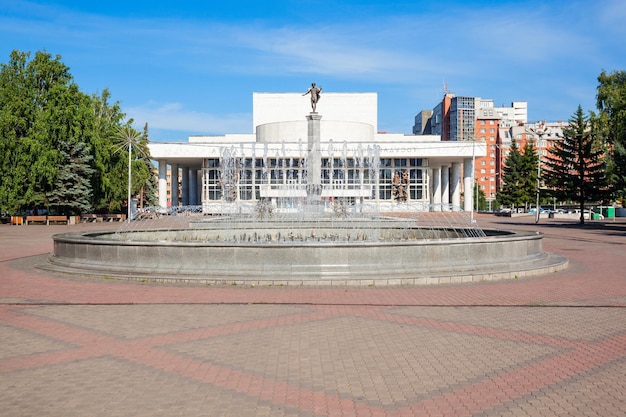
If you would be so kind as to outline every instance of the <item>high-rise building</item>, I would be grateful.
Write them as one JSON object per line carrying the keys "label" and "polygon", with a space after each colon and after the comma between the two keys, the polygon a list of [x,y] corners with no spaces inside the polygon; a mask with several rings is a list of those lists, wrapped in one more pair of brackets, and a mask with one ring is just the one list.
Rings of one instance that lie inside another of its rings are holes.
{"label": "high-rise building", "polygon": [[452,98],[450,105],[449,117],[450,123],[450,140],[457,141],[471,141],[475,140],[476,103],[480,99],[472,97],[457,96]]}
{"label": "high-rise building", "polygon": [[[501,186],[501,174],[503,163],[503,156],[507,155],[510,147],[510,138],[517,134],[517,129],[525,132],[527,128],[527,102],[519,101],[512,102],[510,107],[495,107],[493,99],[483,99],[479,97],[459,96],[445,92],[441,102],[434,107],[432,111],[422,110],[419,115],[421,126],[430,126],[430,131],[424,130],[420,133],[416,132],[417,120],[414,129],[415,134],[434,134],[441,135],[441,141],[474,141],[485,145],[487,150],[486,156],[477,157],[474,166],[474,182],[484,193],[490,206]],[[424,115],[431,113],[430,120],[424,122]]]}

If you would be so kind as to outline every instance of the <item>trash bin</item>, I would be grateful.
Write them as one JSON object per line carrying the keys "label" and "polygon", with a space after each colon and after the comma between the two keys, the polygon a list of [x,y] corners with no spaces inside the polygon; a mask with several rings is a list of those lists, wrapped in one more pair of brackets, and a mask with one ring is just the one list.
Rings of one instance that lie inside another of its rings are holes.
{"label": "trash bin", "polygon": [[14,225],[23,225],[23,220],[24,220],[22,216],[11,216],[11,224]]}
{"label": "trash bin", "polygon": [[602,210],[602,214],[603,214],[605,218],[614,218],[615,216],[615,208],[613,207],[603,207]]}
{"label": "trash bin", "polygon": [[592,212],[592,220],[599,220],[600,218],[600,214],[596,212]]}

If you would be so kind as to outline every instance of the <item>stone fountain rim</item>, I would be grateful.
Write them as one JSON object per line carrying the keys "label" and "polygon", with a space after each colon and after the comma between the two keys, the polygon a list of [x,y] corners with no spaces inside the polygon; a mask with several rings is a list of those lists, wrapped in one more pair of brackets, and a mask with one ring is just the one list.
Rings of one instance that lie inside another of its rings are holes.
{"label": "stone fountain rim", "polygon": [[[83,243],[88,242],[95,245],[140,246],[169,247],[209,247],[213,246],[222,247],[246,247],[250,248],[279,247],[323,247],[334,246],[338,247],[357,246],[403,246],[452,245],[466,244],[470,242],[487,242],[495,240],[501,241],[534,240],[543,238],[543,233],[530,231],[503,229],[482,229],[488,235],[484,237],[467,237],[422,239],[404,240],[400,239],[390,240],[349,241],[335,240],[321,242],[317,241],[308,241],[304,242],[295,240],[275,241],[270,242],[214,241],[156,240],[152,241],[138,240],[102,239],[100,236],[121,234],[170,232],[190,232],[197,231],[197,229],[179,228],[181,229],[148,229],[121,231],[101,231],[73,232],[53,235],[53,241],[67,243]],[[434,228],[440,230],[444,230],[449,228]]]}

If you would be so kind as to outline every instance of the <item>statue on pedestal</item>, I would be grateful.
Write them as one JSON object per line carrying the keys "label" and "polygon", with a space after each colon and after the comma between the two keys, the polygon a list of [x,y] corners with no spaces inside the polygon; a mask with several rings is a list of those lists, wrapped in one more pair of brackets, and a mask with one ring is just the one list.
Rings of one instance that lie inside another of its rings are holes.
{"label": "statue on pedestal", "polygon": [[316,83],[314,82],[313,82],[307,92],[303,94],[303,96],[309,94],[311,95],[311,100],[312,112],[316,114],[316,105],[319,100],[321,95],[322,89],[321,87],[316,87]]}

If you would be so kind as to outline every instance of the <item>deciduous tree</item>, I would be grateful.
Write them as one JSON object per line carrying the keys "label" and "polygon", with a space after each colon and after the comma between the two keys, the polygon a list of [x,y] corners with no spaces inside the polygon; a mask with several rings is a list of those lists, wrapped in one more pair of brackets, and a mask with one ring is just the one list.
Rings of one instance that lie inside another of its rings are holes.
{"label": "deciduous tree", "polygon": [[71,138],[75,140],[82,136],[84,129],[89,129],[89,122],[82,117],[80,107],[85,105],[84,96],[73,82],[68,67],[61,62],[60,56],[53,57],[45,52],[37,52],[31,61],[29,53],[12,51],[8,63],[0,66],[0,164],[3,174],[0,179],[0,208],[14,212],[28,207],[44,205],[54,185],[62,158],[58,146],[60,142]]}
{"label": "deciduous tree", "polygon": [[626,199],[626,71],[616,71],[610,74],[603,71],[598,78],[597,97],[597,107],[599,111],[597,122],[601,133],[608,144],[608,154],[607,169],[610,180],[619,198]]}

